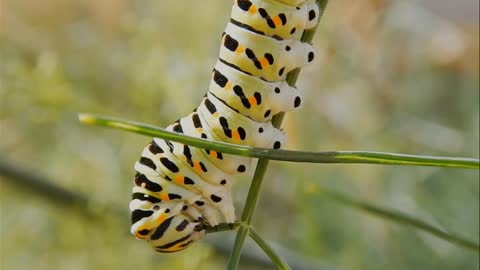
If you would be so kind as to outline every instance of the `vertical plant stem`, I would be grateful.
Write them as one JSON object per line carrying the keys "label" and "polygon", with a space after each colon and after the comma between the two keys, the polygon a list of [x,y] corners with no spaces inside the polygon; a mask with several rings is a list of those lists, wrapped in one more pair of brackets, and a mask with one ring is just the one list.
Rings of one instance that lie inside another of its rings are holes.
{"label": "vertical plant stem", "polygon": [[258,201],[260,192],[262,185],[264,176],[266,172],[268,166],[269,160],[265,159],[260,159],[257,165],[254,175],[253,180],[250,187],[244,208],[241,219],[241,221],[249,225],[251,222],[252,217]]}
{"label": "vertical plant stem", "polygon": [[248,234],[248,227],[247,227],[243,224],[238,228],[234,246],[228,261],[227,270],[234,270],[237,268],[239,260],[241,255],[242,249],[246,239],[246,237]]}
{"label": "vertical plant stem", "polygon": [[[238,265],[241,253],[251,222],[252,217],[256,207],[260,193],[265,173],[268,166],[269,160],[265,159],[259,159],[249,191],[244,209],[242,214],[241,221],[244,224],[238,229],[237,234],[232,252],[230,256],[227,269],[231,270],[235,270]],[[311,43],[317,27],[318,23],[317,26],[304,32],[300,40],[303,42]],[[291,86],[295,86],[300,70],[301,69],[295,69],[288,74],[286,81]],[[278,113],[272,120],[273,127],[280,127],[285,113]],[[316,3],[320,9],[320,19],[329,0],[317,0]],[[274,254],[273,250],[269,250]]]}

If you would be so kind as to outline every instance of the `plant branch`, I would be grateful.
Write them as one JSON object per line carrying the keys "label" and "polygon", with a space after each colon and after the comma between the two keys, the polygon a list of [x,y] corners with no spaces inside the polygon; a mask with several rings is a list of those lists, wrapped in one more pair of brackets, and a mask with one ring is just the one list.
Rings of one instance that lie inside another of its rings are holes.
{"label": "plant branch", "polygon": [[215,226],[206,226],[206,232],[209,233],[214,233],[226,231],[229,231],[237,229],[241,224],[240,222],[237,222],[233,223],[221,223]]}
{"label": "plant branch", "polygon": [[158,127],[131,121],[87,114],[79,114],[80,121],[85,124],[96,125],[120,129],[145,135],[157,137],[190,145],[195,147],[213,150],[224,153],[248,157],[281,161],[309,163],[343,163],[393,165],[422,166],[448,167],[453,168],[480,169],[480,160],[471,158],[445,157],[415,155],[392,153],[368,151],[327,151],[319,152],[258,148],[221,142],[207,140],[169,131]]}

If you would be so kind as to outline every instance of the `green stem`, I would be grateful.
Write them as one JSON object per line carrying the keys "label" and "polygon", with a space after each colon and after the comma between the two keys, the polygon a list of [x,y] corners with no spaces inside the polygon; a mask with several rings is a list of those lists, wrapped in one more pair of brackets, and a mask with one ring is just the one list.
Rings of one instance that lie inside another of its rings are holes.
{"label": "green stem", "polygon": [[343,204],[366,212],[373,215],[396,222],[400,224],[404,224],[426,232],[452,243],[474,251],[480,254],[480,246],[479,244],[450,233],[446,232],[427,223],[405,214],[391,209],[386,209],[375,206],[366,202],[351,198],[337,192],[322,188],[320,188],[320,193],[327,196],[331,199]]}
{"label": "green stem", "polygon": [[214,233],[218,232],[229,231],[234,230],[241,226],[241,224],[240,222],[237,222],[233,223],[221,223],[215,226],[207,226],[206,228],[206,232],[209,233]]}
{"label": "green stem", "polygon": [[270,258],[276,265],[279,269],[285,270],[289,270],[291,269],[289,265],[270,247],[266,241],[262,239],[260,235],[251,227],[249,229],[249,234],[250,236],[258,245]]}
{"label": "green stem", "polygon": [[248,227],[244,225],[242,225],[238,228],[234,246],[230,255],[227,267],[227,270],[236,270],[238,265],[239,260],[242,252],[242,249],[246,239],[246,237],[248,234]]}
{"label": "green stem", "polygon": [[262,159],[258,162],[253,179],[251,184],[242,215],[241,220],[243,222],[250,224],[252,219],[253,213],[256,207],[258,200],[262,184],[262,181],[258,179],[263,179],[267,169],[268,164],[268,160]]}
{"label": "green stem", "polygon": [[[224,153],[248,157],[281,161],[313,163],[344,163],[367,164],[396,165],[421,166],[429,166],[459,168],[480,169],[480,160],[471,158],[445,157],[424,156],[381,152],[363,151],[327,151],[319,152],[258,148],[221,142],[211,141],[165,130],[161,128],[141,123],[108,117],[98,116],[87,114],[79,114],[80,121],[85,124],[105,126],[124,130],[150,136],[159,137],[165,139],[182,143],[196,147],[213,150]],[[279,115],[274,119],[274,123],[278,124],[284,115]]]}

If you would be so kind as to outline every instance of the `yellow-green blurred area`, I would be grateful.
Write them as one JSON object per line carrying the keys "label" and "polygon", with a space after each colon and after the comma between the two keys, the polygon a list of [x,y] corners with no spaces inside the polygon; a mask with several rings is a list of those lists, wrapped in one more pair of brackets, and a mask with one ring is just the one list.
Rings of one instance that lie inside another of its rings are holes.
{"label": "yellow-green blurred area", "polygon": [[[229,18],[231,1],[217,0],[149,0],[137,1],[115,0],[3,0],[0,9],[1,24],[0,157],[16,167],[45,177],[58,186],[86,195],[92,202],[90,207],[104,218],[93,219],[46,196],[41,196],[18,185],[1,181],[1,236],[0,269],[225,269],[234,231],[214,234],[178,254],[159,254],[129,234],[128,206],[132,186],[133,166],[143,148],[151,139],[140,135],[78,124],[77,112],[97,113],[165,126],[190,112],[199,102],[206,91],[218,51],[221,34]],[[287,114],[282,128],[288,133],[288,148],[317,151],[336,150],[364,150],[477,158],[479,154],[479,48],[478,0],[446,1],[331,0],[315,37],[316,62],[302,71],[298,84],[305,94],[303,110]],[[451,244],[423,232],[346,207],[321,195],[318,191],[327,187],[380,206],[398,210],[479,243],[479,174],[476,170],[370,165],[321,165],[272,162],[267,174],[260,202],[254,217],[254,225],[262,236],[301,258],[323,263],[326,269],[479,269],[479,254]],[[250,179],[239,179],[234,189],[237,212],[241,213]],[[245,255],[239,269],[274,269]],[[255,255],[262,252],[248,247]]]}

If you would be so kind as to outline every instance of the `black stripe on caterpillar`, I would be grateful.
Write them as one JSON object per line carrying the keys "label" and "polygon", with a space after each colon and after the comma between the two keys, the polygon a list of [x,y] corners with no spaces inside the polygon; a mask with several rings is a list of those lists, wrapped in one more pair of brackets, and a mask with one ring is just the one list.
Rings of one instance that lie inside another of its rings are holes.
{"label": "black stripe on caterpillar", "polygon": [[[269,122],[274,114],[301,108],[302,93],[285,82],[286,75],[292,70],[310,63],[314,59],[313,46],[298,41],[302,32],[316,25],[319,15],[318,7],[313,0],[236,0],[233,5],[231,18],[222,36],[219,58],[213,71],[209,90],[198,107],[191,113],[168,126],[167,130],[207,139],[245,145],[278,149],[285,141],[285,134]],[[131,231],[136,237],[150,242],[156,251],[168,253],[182,250],[205,236],[205,225],[215,226],[221,222],[231,223],[235,222],[235,211],[230,191],[235,175],[247,173],[251,166],[251,159],[188,146],[180,143],[155,138],[144,149],[135,166],[136,173],[130,206],[132,222]]]}

